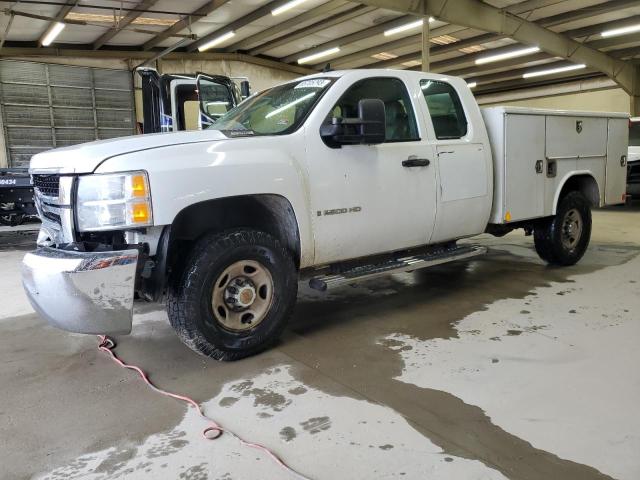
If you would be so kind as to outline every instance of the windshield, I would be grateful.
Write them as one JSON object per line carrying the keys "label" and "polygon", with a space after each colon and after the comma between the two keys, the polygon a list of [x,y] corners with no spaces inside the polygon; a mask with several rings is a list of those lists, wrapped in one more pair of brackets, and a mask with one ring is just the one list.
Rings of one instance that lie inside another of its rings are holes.
{"label": "windshield", "polygon": [[287,134],[297,129],[322,95],[334,80],[329,78],[313,78],[290,83],[272,88],[248,98],[235,108],[230,110],[208,128],[219,130],[229,136],[272,135]]}
{"label": "windshield", "polygon": [[629,122],[629,146],[640,146],[640,121]]}

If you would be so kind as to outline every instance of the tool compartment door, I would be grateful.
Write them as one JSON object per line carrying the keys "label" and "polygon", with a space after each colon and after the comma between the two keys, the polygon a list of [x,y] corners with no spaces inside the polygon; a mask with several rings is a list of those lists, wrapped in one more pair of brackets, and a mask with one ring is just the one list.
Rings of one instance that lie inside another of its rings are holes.
{"label": "tool compartment door", "polygon": [[546,134],[546,154],[549,159],[576,159],[580,157],[602,157],[606,156],[607,132],[607,119],[603,117],[591,117],[548,115],[547,119]]}
{"label": "tool compartment door", "polygon": [[604,204],[619,204],[624,202],[624,195],[626,191],[627,173],[627,165],[626,165],[628,150],[628,120],[625,118],[608,118],[608,125],[607,154],[605,185],[605,193]]}
{"label": "tool compartment door", "polygon": [[508,114],[506,118],[504,168],[505,173],[504,190],[504,220],[511,222],[544,216],[544,201],[545,177],[543,173],[545,153],[545,117],[541,115]]}

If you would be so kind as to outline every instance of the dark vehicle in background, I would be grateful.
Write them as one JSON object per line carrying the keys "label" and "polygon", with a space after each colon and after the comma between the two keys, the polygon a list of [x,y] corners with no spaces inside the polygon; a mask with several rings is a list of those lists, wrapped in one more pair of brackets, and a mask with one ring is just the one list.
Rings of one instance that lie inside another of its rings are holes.
{"label": "dark vehicle in background", "polygon": [[34,217],[37,213],[34,202],[33,191],[30,176],[27,169],[11,168],[0,169],[0,225],[11,226],[15,226],[24,222],[27,218]]}
{"label": "dark vehicle in background", "polygon": [[142,67],[135,70],[141,80],[143,115],[143,121],[139,128],[140,133],[153,133],[204,129],[229,110],[234,107],[250,94],[249,81],[244,77],[233,78],[221,75],[195,74],[159,74],[155,69]]}
{"label": "dark vehicle in background", "polygon": [[627,194],[632,197],[640,197],[640,117],[634,117],[630,119],[629,126],[629,138],[628,161]]}

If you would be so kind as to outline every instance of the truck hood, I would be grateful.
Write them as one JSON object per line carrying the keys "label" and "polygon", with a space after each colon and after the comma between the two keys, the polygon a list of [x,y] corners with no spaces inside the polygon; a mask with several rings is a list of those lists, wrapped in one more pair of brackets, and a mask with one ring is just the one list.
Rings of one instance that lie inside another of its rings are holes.
{"label": "truck hood", "polygon": [[65,173],[69,174],[76,173],[91,173],[105,160],[116,156],[137,151],[154,149],[173,145],[224,140],[230,139],[217,130],[204,130],[202,131],[187,131],[171,133],[163,133],[129,136],[97,141],[66,147],[51,150],[34,155],[31,159],[30,166],[30,172]]}
{"label": "truck hood", "polygon": [[636,162],[640,161],[640,146],[630,146],[628,150],[628,162]]}

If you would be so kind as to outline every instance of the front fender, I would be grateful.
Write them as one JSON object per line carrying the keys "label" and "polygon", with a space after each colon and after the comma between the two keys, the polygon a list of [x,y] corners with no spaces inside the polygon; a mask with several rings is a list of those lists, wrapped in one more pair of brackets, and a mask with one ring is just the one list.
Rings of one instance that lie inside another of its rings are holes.
{"label": "front fender", "polygon": [[104,173],[133,170],[144,170],[148,172],[152,199],[154,225],[171,225],[179,212],[191,205],[209,200],[253,194],[275,194],[286,198],[293,208],[298,224],[301,253],[301,267],[312,265],[314,256],[313,243],[309,213],[309,201],[305,170],[301,166],[302,157],[305,153],[302,130],[286,136],[257,137],[167,146],[145,151],[134,152],[113,157],[102,163],[95,173]]}

